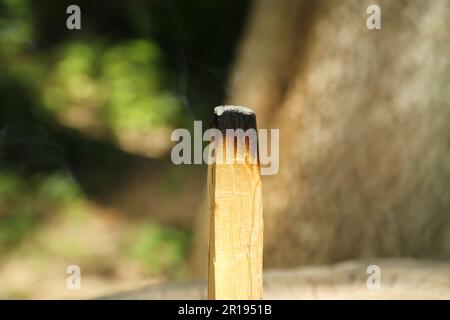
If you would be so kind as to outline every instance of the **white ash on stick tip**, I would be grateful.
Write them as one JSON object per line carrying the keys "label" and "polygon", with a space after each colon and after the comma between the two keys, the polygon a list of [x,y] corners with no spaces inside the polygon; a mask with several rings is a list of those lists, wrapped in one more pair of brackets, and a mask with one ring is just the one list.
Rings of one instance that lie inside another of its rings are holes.
{"label": "white ash on stick tip", "polygon": [[212,122],[211,127],[218,129],[225,133],[226,129],[241,129],[245,130],[250,129],[257,129],[256,120],[256,116],[253,110],[249,108],[241,106],[234,106],[229,105],[225,106],[220,106],[215,108]]}
{"label": "white ash on stick tip", "polygon": [[214,113],[219,116],[220,116],[225,112],[235,112],[245,114],[251,115],[249,114],[254,114],[254,111],[251,109],[247,107],[242,106],[226,105],[224,106],[218,106],[214,108]]}

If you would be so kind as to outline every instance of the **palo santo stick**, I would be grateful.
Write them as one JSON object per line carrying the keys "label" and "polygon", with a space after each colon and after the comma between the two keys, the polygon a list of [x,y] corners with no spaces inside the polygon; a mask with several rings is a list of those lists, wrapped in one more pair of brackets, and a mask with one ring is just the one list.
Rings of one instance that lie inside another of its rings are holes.
{"label": "palo santo stick", "polygon": [[[226,148],[231,147],[233,159],[229,162],[217,162],[208,166],[208,190],[210,214],[209,270],[208,281],[208,299],[262,299],[262,271],[263,237],[262,197],[260,171],[256,145],[254,162],[250,163],[250,139],[241,137],[236,139],[225,134],[227,129],[253,129],[256,133],[256,116],[249,108],[229,106],[215,108],[212,127],[221,131],[224,138],[222,142],[222,153],[226,155]],[[242,150],[235,146],[242,142],[245,146]],[[240,156],[244,156],[244,163],[236,161]],[[255,134],[253,143],[257,144],[257,138]]]}

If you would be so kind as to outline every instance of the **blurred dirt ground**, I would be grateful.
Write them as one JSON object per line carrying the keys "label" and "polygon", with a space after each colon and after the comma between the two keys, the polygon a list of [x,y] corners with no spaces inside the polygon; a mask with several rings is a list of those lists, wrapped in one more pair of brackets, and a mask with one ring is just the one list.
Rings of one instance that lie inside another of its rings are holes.
{"label": "blurred dirt ground", "polygon": [[[443,262],[408,259],[375,259],[373,260],[356,260],[330,265],[308,266],[298,268],[271,270],[264,272],[264,299],[417,299],[450,299],[450,261]],[[206,299],[207,282],[203,280],[195,280],[176,283],[166,283],[146,286],[139,289],[102,297],[106,299]],[[370,265],[376,265],[380,267],[381,273],[381,289],[368,289],[367,280],[369,276],[366,269]]]}
{"label": "blurred dirt ground", "polygon": [[[189,232],[180,229],[165,227],[149,220],[129,221],[124,217],[91,204],[83,203],[76,214],[64,213],[55,216],[24,236],[14,249],[2,255],[0,263],[0,299],[72,299],[91,298],[117,291],[130,289],[158,281],[183,277],[185,270],[186,245],[189,241]],[[78,265],[81,269],[81,290],[68,290],[65,284],[69,276],[66,272],[68,265]]]}

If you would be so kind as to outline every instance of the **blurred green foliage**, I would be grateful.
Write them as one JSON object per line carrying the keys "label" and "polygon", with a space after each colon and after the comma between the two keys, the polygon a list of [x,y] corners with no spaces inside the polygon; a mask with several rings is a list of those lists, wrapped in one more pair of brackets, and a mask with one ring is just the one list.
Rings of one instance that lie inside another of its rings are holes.
{"label": "blurred green foliage", "polygon": [[1,12],[5,13],[0,17],[0,52],[2,59],[12,56],[24,50],[30,45],[33,38],[33,27],[31,10],[29,2],[26,0],[3,0],[0,4]]}
{"label": "blurred green foliage", "polygon": [[[168,125],[174,125],[181,115],[181,107],[178,101],[169,91],[165,91],[162,87],[163,82],[160,69],[160,54],[159,49],[152,41],[142,40],[128,40],[108,47],[84,42],[73,42],[62,48],[61,56],[54,70],[49,76],[49,80],[43,90],[44,104],[50,112],[65,115],[71,107],[75,110],[77,116],[70,124],[83,128],[83,121],[90,121],[90,124],[117,135],[121,135],[121,130],[136,130]],[[83,109],[85,115],[91,119],[86,120],[81,116]]]}
{"label": "blurred green foliage", "polygon": [[142,262],[151,273],[155,274],[164,273],[168,273],[172,275],[179,275],[180,270],[179,267],[184,260],[187,254],[187,250],[191,241],[191,233],[182,230],[151,224],[137,227],[126,237],[125,249],[128,254]]}
{"label": "blurred green foliage", "polygon": [[[248,5],[248,1],[234,0],[154,1],[138,0],[132,1],[0,0],[0,268],[11,254],[36,256],[45,270],[50,257],[67,258],[78,255],[89,258],[100,269],[103,246],[120,247],[113,260],[131,259],[140,265],[150,274],[180,275],[191,240],[191,231],[155,223],[148,212],[133,213],[133,219],[110,235],[115,243],[96,244],[95,226],[97,217],[106,223],[105,208],[98,208],[97,197],[105,188],[134,158],[118,141],[132,131],[137,142],[152,136],[152,130],[188,125],[194,119],[209,120],[211,108],[220,103],[225,93],[227,73]],[[66,7],[71,4],[80,5],[82,13],[82,31],[69,31],[66,27]],[[184,177],[173,177],[168,171],[167,193],[176,196],[177,180]]]}
{"label": "blurred green foliage", "polygon": [[55,209],[60,210],[65,207],[72,206],[74,202],[81,197],[81,193],[77,185],[71,181],[63,172],[57,172],[47,175],[37,174],[29,178],[26,178],[10,171],[4,170],[0,170],[0,254],[4,253],[16,245],[38,225],[39,220],[47,215]]}

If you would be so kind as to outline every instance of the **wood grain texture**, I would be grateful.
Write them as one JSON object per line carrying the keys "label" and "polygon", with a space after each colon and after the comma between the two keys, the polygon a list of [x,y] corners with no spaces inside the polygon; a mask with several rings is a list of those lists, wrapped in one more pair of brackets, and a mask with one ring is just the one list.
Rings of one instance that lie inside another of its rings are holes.
{"label": "wood grain texture", "polygon": [[[262,299],[262,262],[263,240],[262,197],[261,180],[259,170],[259,163],[249,163],[239,164],[235,161],[231,163],[216,163],[209,166],[208,171],[208,187],[210,218],[209,276],[208,281],[208,299]],[[245,114],[237,112],[226,112],[214,115],[213,126],[218,123],[217,129],[240,129],[256,128],[255,114]],[[227,144],[233,143],[234,139],[225,138],[222,146],[225,151]]]}

